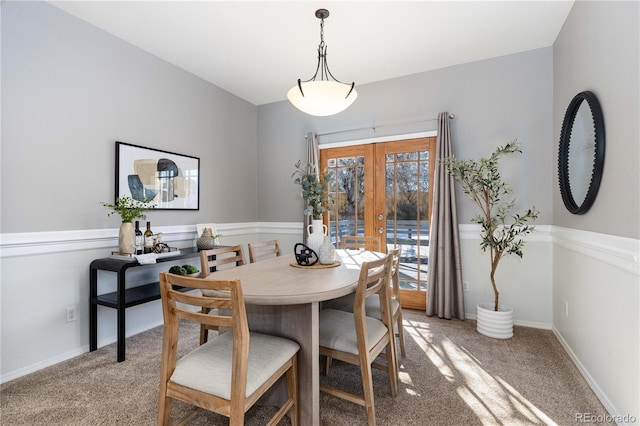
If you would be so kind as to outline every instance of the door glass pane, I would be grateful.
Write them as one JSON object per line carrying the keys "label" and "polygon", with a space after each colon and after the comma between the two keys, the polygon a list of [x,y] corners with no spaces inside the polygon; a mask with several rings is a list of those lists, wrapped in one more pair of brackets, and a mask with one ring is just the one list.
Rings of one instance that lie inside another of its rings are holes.
{"label": "door glass pane", "polygon": [[329,223],[329,234],[333,243],[339,248],[342,235],[364,235],[364,199],[365,195],[364,178],[364,156],[328,159],[329,170],[332,174],[332,179],[329,186],[329,191],[335,202],[330,214]]}
{"label": "door glass pane", "polygon": [[428,157],[416,152],[399,153],[394,156],[386,156],[385,174],[386,196],[387,243],[390,247],[397,246],[401,251],[400,282],[401,288],[425,291],[426,286],[429,245],[428,235],[429,201],[429,188]]}
{"label": "door glass pane", "polygon": [[418,157],[418,152],[406,152],[402,153],[398,153],[396,154],[397,160],[398,162],[416,160]]}

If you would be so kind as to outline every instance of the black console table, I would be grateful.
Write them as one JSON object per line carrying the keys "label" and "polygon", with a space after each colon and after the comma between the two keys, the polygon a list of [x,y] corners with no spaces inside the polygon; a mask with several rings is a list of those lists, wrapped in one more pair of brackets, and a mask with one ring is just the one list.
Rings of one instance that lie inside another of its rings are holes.
{"label": "black console table", "polygon": [[[154,282],[126,289],[126,270],[133,268],[155,267],[158,263],[180,260],[200,256],[196,248],[181,248],[179,255],[158,258],[156,264],[140,264],[136,261],[128,261],[116,259],[110,257],[93,260],[90,265],[90,313],[89,317],[90,331],[90,351],[95,351],[97,347],[97,305],[106,306],[117,310],[117,362],[125,361],[125,312],[126,308],[160,299],[159,282]],[[114,272],[117,274],[117,283],[115,292],[97,295],[98,270]]]}

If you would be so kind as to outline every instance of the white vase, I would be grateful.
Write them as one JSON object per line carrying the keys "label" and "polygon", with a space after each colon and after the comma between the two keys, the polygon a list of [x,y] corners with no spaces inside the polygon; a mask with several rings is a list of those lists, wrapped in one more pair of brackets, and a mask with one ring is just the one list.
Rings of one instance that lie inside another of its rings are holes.
{"label": "white vase", "polygon": [[122,222],[119,231],[119,253],[124,254],[135,254],[135,232],[133,224],[130,222]]}
{"label": "white vase", "polygon": [[333,264],[335,261],[335,248],[331,242],[331,238],[329,236],[325,236],[324,241],[317,252],[320,265],[321,264]]}
{"label": "white vase", "polygon": [[494,311],[494,303],[477,304],[477,330],[479,333],[489,337],[500,339],[507,339],[513,337],[513,309],[507,306],[500,305],[498,311]]}
{"label": "white vase", "polygon": [[309,234],[306,245],[311,249],[317,254],[321,245],[324,241],[324,238],[327,234],[327,229],[326,225],[324,225],[322,220],[317,220],[313,219],[311,225],[308,225],[308,232]]}

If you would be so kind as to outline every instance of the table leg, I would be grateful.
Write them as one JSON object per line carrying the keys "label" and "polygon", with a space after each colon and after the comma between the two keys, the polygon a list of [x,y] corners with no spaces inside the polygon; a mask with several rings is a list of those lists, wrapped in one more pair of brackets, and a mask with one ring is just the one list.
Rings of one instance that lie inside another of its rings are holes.
{"label": "table leg", "polygon": [[117,326],[117,361],[121,362],[125,360],[126,330],[125,321],[126,316],[125,297],[125,277],[126,271],[122,270],[118,272],[117,283]]}
{"label": "table leg", "polygon": [[89,327],[90,331],[89,348],[90,351],[95,351],[97,348],[97,270],[93,268],[90,268],[90,289],[89,306],[90,310],[89,314]]}
{"label": "table leg", "polygon": [[297,342],[300,346],[300,351],[298,355],[299,399],[300,425],[307,425],[320,426],[319,406],[319,308],[318,302],[305,304],[281,306],[251,305],[246,305],[250,331],[262,332],[289,338]]}

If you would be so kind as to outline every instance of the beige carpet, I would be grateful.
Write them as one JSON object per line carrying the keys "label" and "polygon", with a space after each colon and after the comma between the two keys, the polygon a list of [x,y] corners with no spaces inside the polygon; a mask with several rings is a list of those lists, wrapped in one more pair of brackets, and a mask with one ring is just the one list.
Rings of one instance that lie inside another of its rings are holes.
{"label": "beige carpet", "polygon": [[[605,415],[605,410],[566,354],[551,331],[516,327],[514,338],[502,341],[481,336],[475,330],[475,321],[450,321],[428,318],[418,312],[406,312],[405,317],[407,336],[407,357],[401,360],[399,395],[391,398],[386,372],[374,370],[374,383],[376,416],[378,425],[504,425],[575,424],[578,412]],[[156,417],[161,327],[127,339],[127,361],[116,363],[116,348],[114,344],[4,384],[0,387],[1,405],[0,424],[8,425],[154,425]],[[364,408],[321,393],[321,424],[326,425],[366,425]],[[335,360],[329,375],[320,380],[340,385],[346,390],[361,392],[359,371],[354,367]],[[258,406],[246,415],[246,425],[264,424],[266,416],[274,412],[272,408]],[[203,411],[191,425],[227,425],[227,418]],[[197,344],[197,328],[185,325],[182,329],[187,342],[178,349],[183,353]],[[176,402],[171,416],[177,419],[191,408]]]}

